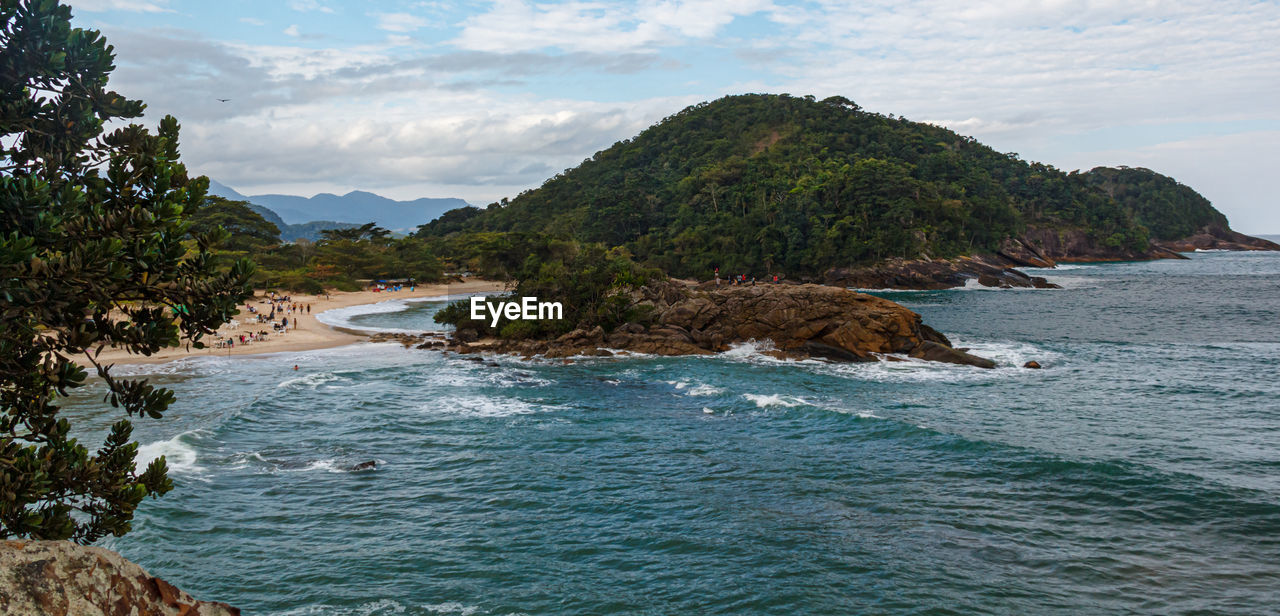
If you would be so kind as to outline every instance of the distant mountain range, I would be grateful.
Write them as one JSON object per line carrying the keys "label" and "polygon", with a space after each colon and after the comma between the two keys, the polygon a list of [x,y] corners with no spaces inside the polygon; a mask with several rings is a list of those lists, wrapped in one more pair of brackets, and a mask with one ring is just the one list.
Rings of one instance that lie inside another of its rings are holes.
{"label": "distant mountain range", "polygon": [[209,194],[233,200],[246,201],[258,207],[253,209],[280,228],[284,240],[288,241],[302,237],[313,238],[322,229],[341,228],[373,222],[384,228],[404,233],[412,232],[420,225],[435,219],[448,210],[469,206],[465,200],[454,198],[422,198],[411,201],[397,201],[364,191],[354,191],[341,196],[325,193],[309,197],[273,194],[246,196],[227,186],[211,180]]}

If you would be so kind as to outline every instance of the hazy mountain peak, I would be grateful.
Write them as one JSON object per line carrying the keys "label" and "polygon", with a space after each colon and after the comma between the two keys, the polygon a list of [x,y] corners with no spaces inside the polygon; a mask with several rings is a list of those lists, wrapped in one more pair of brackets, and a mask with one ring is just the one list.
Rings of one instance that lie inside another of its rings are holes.
{"label": "hazy mountain peak", "polygon": [[294,225],[320,221],[330,221],[357,224],[372,222],[391,230],[411,231],[420,225],[435,219],[448,210],[469,205],[465,200],[454,198],[421,198],[410,201],[397,201],[368,191],[354,190],[340,196],[332,193],[320,193],[308,198],[294,195],[272,194],[246,196],[221,183],[211,180],[209,193],[223,198],[246,201],[271,210],[286,224]]}

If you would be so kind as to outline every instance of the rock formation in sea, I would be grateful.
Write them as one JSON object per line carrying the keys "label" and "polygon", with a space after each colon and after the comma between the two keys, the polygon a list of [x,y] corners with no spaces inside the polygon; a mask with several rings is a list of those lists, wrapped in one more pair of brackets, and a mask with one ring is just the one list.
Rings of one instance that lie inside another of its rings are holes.
{"label": "rock formation in sea", "polygon": [[150,575],[138,565],[109,550],[62,541],[34,541],[8,540],[0,542],[0,613],[9,616],[239,616],[240,610],[222,603],[199,601],[165,581]]}
{"label": "rock formation in sea", "polygon": [[1195,234],[1178,240],[1156,242],[1159,246],[1165,249],[1180,252],[1191,252],[1197,250],[1263,251],[1280,251],[1280,244],[1261,238],[1249,236],[1226,228],[1210,227],[1205,227]]}
{"label": "rock formation in sea", "polygon": [[[996,363],[954,348],[946,337],[924,324],[919,315],[891,301],[837,287],[810,284],[704,285],[692,286],[674,280],[642,287],[633,297],[637,305],[650,307],[651,324],[627,323],[607,333],[602,327],[575,330],[551,340],[476,340],[475,332],[460,327],[448,348],[463,353],[486,351],[553,358],[587,355],[608,355],[618,350],[661,355],[699,355],[728,350],[732,344],[754,341],[768,344],[764,352],[783,359],[819,358],[842,362],[875,361],[898,354],[926,360],[993,368]],[[435,348],[429,342],[421,348]]]}

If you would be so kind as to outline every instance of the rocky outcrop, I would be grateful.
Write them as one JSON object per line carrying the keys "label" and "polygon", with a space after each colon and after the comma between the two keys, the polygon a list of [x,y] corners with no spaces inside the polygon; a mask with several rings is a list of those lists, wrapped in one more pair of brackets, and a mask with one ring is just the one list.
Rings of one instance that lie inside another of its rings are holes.
{"label": "rocky outcrop", "polygon": [[1022,242],[1038,249],[1045,255],[1059,262],[1088,262],[1133,261],[1164,259],[1187,259],[1181,253],[1202,250],[1259,251],[1280,251],[1280,245],[1264,239],[1248,236],[1221,226],[1206,226],[1190,237],[1174,240],[1153,240],[1146,252],[1103,246],[1084,229],[1061,229],[1039,228],[1028,229]]}
{"label": "rocky outcrop", "polygon": [[1192,236],[1178,240],[1160,241],[1154,243],[1159,247],[1166,250],[1178,252],[1193,252],[1197,250],[1261,251],[1280,251],[1280,244],[1263,239],[1245,235],[1229,229],[1214,227],[1205,227]]}
{"label": "rocky outcrop", "polygon": [[1020,237],[1006,239],[995,253],[944,259],[889,259],[874,265],[848,268],[833,268],[823,275],[824,284],[862,289],[898,289],[931,290],[961,287],[973,281],[983,286],[1001,288],[1059,288],[1044,278],[1030,276],[1016,268],[1022,267],[1053,268],[1060,262],[1107,262],[1189,258],[1179,253],[1200,250],[1280,250],[1280,246],[1270,241],[1241,234],[1226,228],[1206,227],[1192,237],[1176,240],[1151,242],[1149,248],[1141,251],[1108,246],[1084,228],[1030,228]]}
{"label": "rocky outcrop", "polygon": [[731,344],[749,341],[772,342],[770,354],[782,358],[816,358],[844,362],[878,361],[883,354],[902,354],[923,359],[991,368],[995,363],[953,348],[947,338],[922,323],[919,315],[891,301],[837,287],[817,285],[762,285],[701,288],[670,281],[642,288],[633,298],[636,304],[650,307],[653,319],[647,327],[631,322],[608,333],[601,328],[575,330],[553,340],[488,340],[475,343],[455,341],[450,349],[464,353],[487,351],[553,358],[587,355],[610,355],[616,350],[662,355],[706,354],[728,350]]}
{"label": "rocky outcrop", "polygon": [[890,259],[875,265],[851,268],[833,268],[824,274],[824,283],[828,285],[862,289],[897,289],[938,290],[964,286],[972,281],[985,286],[1003,288],[1060,288],[1042,277],[1032,277],[1018,270],[1014,266],[1051,267],[1055,264],[1026,245],[1006,243],[1006,248],[999,254],[958,257],[953,259]]}
{"label": "rocky outcrop", "polygon": [[405,333],[399,332],[381,332],[370,335],[367,340],[374,343],[391,342],[396,342],[407,348],[413,346],[430,345],[443,346],[446,339],[445,333],[441,332]]}
{"label": "rocky outcrop", "polygon": [[1160,250],[1151,250],[1139,251],[1105,245],[1086,229],[1078,228],[1034,227],[1026,230],[1021,239],[1021,243],[1034,248],[1042,254],[1056,262],[1091,262],[1138,261],[1168,258],[1183,258],[1179,255]]}
{"label": "rocky outcrop", "polygon": [[9,616],[238,616],[241,611],[222,603],[199,601],[161,579],[151,576],[139,566],[108,550],[62,541],[10,541],[0,542],[0,613]]}

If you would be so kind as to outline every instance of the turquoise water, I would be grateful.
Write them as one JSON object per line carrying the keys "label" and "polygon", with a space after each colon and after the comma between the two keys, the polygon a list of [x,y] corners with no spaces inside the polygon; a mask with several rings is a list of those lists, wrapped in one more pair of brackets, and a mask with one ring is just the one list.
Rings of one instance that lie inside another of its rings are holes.
{"label": "turquoise water", "polygon": [[[227,601],[251,614],[891,614],[1269,613],[1280,598],[1280,254],[1196,253],[1192,260],[1079,266],[1044,273],[1067,287],[1063,290],[902,292],[881,294],[910,306],[958,343],[1002,363],[996,371],[916,363],[840,365],[774,362],[747,345],[721,357],[593,359],[567,365],[497,358],[495,366],[384,343],[244,359],[207,358],[133,369],[175,387],[180,400],[163,420],[136,422],[146,456],[166,454],[178,487],[168,497],[143,505],[133,533],[106,544],[199,597]],[[430,321],[431,304],[403,311],[339,316],[353,326],[415,329]],[[115,418],[87,395],[73,413],[98,430]],[[1016,367],[1033,358],[1046,366],[1039,372]],[[372,459],[377,470],[352,472],[350,467]]]}

